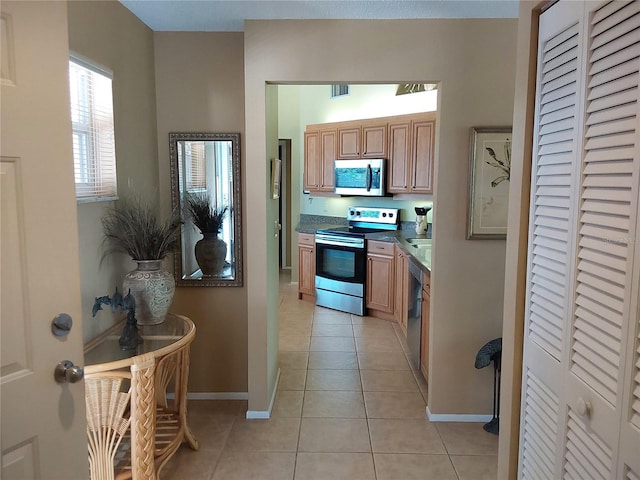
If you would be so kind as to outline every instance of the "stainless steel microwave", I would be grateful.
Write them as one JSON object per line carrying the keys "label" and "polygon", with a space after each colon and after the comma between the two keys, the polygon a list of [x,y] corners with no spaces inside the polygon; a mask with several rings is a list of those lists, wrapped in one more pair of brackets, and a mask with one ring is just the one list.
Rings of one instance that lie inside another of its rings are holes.
{"label": "stainless steel microwave", "polygon": [[335,193],[342,195],[367,196],[385,196],[385,159],[360,159],[358,160],[335,160],[334,168],[335,182]]}

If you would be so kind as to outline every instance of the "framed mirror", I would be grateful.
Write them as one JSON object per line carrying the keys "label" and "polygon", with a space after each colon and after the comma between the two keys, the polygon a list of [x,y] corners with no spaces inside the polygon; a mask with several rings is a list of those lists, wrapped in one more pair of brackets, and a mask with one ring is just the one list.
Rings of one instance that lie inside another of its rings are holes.
{"label": "framed mirror", "polygon": [[171,170],[172,208],[182,213],[183,221],[179,249],[174,258],[176,285],[181,286],[241,286],[243,282],[242,257],[240,173],[240,133],[169,133]]}

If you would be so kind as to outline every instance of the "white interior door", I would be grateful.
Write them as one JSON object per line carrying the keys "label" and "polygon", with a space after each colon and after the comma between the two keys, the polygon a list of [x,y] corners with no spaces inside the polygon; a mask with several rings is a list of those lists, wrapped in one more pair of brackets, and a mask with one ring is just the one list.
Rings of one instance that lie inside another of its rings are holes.
{"label": "white interior door", "polygon": [[557,3],[541,15],[538,51],[538,77],[533,159],[527,311],[526,319],[519,476],[523,478],[614,479],[640,479],[640,365],[638,313],[640,250],[637,234],[640,173],[639,81],[640,59],[640,2],[563,2]]}
{"label": "white interior door", "polygon": [[[70,360],[81,367],[83,363],[77,225],[69,105],[67,15],[66,2],[12,2],[3,0],[1,4],[1,93],[0,184],[1,356],[0,396],[2,431],[2,480],[39,479],[71,480],[88,478],[84,383],[62,384],[54,382],[54,368],[61,360]],[[51,323],[56,314],[65,312],[75,321],[67,337],[57,337],[52,334]]]}

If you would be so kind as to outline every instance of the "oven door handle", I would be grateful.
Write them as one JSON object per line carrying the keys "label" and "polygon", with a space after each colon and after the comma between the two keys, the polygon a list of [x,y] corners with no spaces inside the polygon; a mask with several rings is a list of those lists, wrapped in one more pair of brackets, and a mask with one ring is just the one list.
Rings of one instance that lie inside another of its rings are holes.
{"label": "oven door handle", "polygon": [[372,169],[370,163],[368,166],[367,164],[366,177],[366,190],[369,191],[371,190],[372,182]]}
{"label": "oven door handle", "polygon": [[349,248],[364,249],[364,241],[361,239],[344,237],[339,239],[322,239],[316,238],[315,243],[322,245],[328,245],[339,246]]}

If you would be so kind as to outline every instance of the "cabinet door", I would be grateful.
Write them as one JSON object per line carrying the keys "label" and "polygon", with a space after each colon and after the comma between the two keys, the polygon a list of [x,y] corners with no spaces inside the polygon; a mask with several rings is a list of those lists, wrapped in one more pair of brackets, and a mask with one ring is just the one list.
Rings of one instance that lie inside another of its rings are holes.
{"label": "cabinet door", "polygon": [[422,301],[421,324],[421,336],[420,359],[420,368],[424,378],[428,384],[429,346],[430,311],[430,288],[428,284],[424,284],[422,292]]}
{"label": "cabinet door", "polygon": [[304,163],[304,190],[318,190],[320,178],[319,175],[320,155],[321,149],[319,131],[310,131],[304,133],[304,146],[305,150]]}
{"label": "cabinet door", "polygon": [[305,294],[315,296],[315,254],[314,247],[305,245],[299,245],[299,294]]}
{"label": "cabinet door", "polygon": [[433,193],[433,157],[434,141],[435,137],[434,132],[435,122],[431,121],[420,121],[418,122],[412,122],[412,152],[411,159],[412,177],[411,188],[414,193]]}
{"label": "cabinet door", "polygon": [[300,299],[303,294],[313,296],[315,296],[315,239],[314,234],[298,233],[299,276],[299,285],[298,290]]}
{"label": "cabinet door", "polygon": [[411,154],[411,123],[407,121],[408,122],[394,123],[389,124],[389,156],[387,168],[387,191],[391,193],[405,193],[409,191],[409,178]]}
{"label": "cabinet door", "polygon": [[386,123],[382,125],[373,125],[363,126],[362,131],[363,146],[361,158],[387,158],[387,128]]}
{"label": "cabinet door", "polygon": [[406,336],[407,320],[407,303],[408,281],[408,265],[406,255],[399,247],[396,247],[395,258],[395,281],[394,316],[397,322]]}
{"label": "cabinet door", "polygon": [[334,172],[334,162],[336,158],[336,152],[337,148],[336,141],[337,134],[336,130],[320,131],[321,151],[321,172],[320,176],[321,182],[319,189],[321,191],[328,191],[333,192],[335,183]]}
{"label": "cabinet door", "polygon": [[389,313],[393,313],[394,293],[393,287],[394,271],[394,260],[393,256],[373,254],[368,254],[367,271],[367,285],[366,304],[367,308]]}
{"label": "cabinet door", "polygon": [[360,158],[361,131],[361,127],[350,127],[346,128],[338,129],[339,142],[338,153],[338,158],[343,159],[356,159]]}

